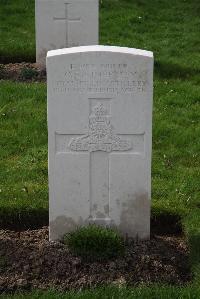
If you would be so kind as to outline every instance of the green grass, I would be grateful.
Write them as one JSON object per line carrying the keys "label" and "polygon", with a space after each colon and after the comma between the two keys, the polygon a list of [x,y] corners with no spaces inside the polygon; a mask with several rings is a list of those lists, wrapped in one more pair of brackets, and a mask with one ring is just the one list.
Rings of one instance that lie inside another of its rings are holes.
{"label": "green grass", "polygon": [[120,236],[118,231],[108,228],[98,226],[93,224],[88,226],[79,228],[74,231],[69,233],[65,235],[63,239],[63,243],[66,244],[73,254],[80,256],[85,260],[92,261],[96,261],[111,260],[117,257],[123,256],[125,252],[125,248],[123,238]]}
{"label": "green grass", "polygon": [[28,227],[35,226],[47,223],[48,215],[47,168],[47,139],[46,116],[46,84],[24,84],[5,82],[1,82],[0,105],[0,129],[1,139],[0,154],[1,158],[0,165],[0,219],[1,226],[21,226]]}
{"label": "green grass", "polygon": [[179,213],[188,213],[189,209],[199,206],[199,200],[200,190],[199,185],[200,167],[200,158],[198,154],[200,147],[199,137],[200,133],[199,118],[200,120],[200,87],[195,84],[192,80],[184,81],[171,79],[166,81],[155,80],[153,135],[153,160],[152,179],[153,189],[152,196],[154,200],[154,205],[163,209],[169,210],[175,210]]}
{"label": "green grass", "polygon": [[166,76],[161,67],[167,68],[169,77],[171,77],[178,74],[179,70],[184,72],[187,67],[186,74],[187,77],[187,70],[193,72],[199,70],[200,48],[200,43],[198,29],[200,22],[199,13],[200,15],[200,4],[199,0],[172,0],[168,1],[164,0],[102,0],[100,19],[100,40],[102,44],[125,46],[150,50],[154,52],[158,68],[162,72],[161,76]]}
{"label": "green grass", "polygon": [[0,295],[0,299],[148,299],[196,299],[200,298],[200,287],[189,287],[182,288],[178,287],[152,286],[151,288],[139,287],[133,289],[129,288],[120,288],[114,287],[100,288],[93,290],[87,290],[79,292],[75,292],[61,293],[52,291],[46,292],[35,292],[24,294],[20,294],[12,296],[13,295]]}
{"label": "green grass", "polygon": [[0,44],[0,63],[18,62],[22,61],[35,62],[35,17],[34,0],[0,0],[0,33],[1,37]]}

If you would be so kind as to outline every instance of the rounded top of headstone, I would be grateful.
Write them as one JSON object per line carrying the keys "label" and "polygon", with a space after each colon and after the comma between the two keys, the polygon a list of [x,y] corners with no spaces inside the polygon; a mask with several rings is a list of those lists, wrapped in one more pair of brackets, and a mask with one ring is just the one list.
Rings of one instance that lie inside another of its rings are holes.
{"label": "rounded top of headstone", "polygon": [[80,53],[89,52],[106,52],[117,53],[130,54],[139,56],[152,57],[153,59],[153,52],[139,49],[124,47],[113,46],[95,45],[91,45],[89,46],[85,46],[66,48],[48,51],[47,56],[47,57],[58,56],[68,54]]}

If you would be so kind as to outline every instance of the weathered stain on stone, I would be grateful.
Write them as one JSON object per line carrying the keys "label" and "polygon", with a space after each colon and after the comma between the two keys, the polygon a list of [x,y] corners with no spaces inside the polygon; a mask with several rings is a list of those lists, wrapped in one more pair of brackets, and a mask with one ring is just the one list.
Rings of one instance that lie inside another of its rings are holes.
{"label": "weathered stain on stone", "polygon": [[150,218],[150,201],[148,197],[148,193],[146,192],[141,192],[139,193],[131,195],[132,194],[130,194],[126,196],[126,202],[123,197],[123,200],[122,209],[120,217],[120,221],[119,230],[125,235],[132,238],[137,238],[144,239],[148,239],[149,237],[150,223],[149,224]]}
{"label": "weathered stain on stone", "polygon": [[99,218],[105,218],[106,217],[105,214],[99,211],[96,212],[96,217]]}
{"label": "weathered stain on stone", "polygon": [[108,204],[104,206],[104,211],[107,216],[109,213],[109,205]]}
{"label": "weathered stain on stone", "polygon": [[93,204],[93,209],[95,212],[98,208],[98,205],[97,204]]}
{"label": "weathered stain on stone", "polygon": [[88,224],[93,224],[105,227],[110,227],[114,225],[113,221],[109,218],[91,218],[93,219],[89,219]]}
{"label": "weathered stain on stone", "polygon": [[[134,194],[126,194],[120,201],[119,197],[116,202],[121,205],[120,223],[117,226],[114,221],[110,219],[110,223],[109,225],[117,227],[120,232],[129,239],[131,238],[136,239],[138,238],[143,239],[148,239],[150,232],[150,202],[147,191]],[[98,225],[108,225],[109,205],[105,205],[104,207],[105,214],[101,211],[95,210],[95,218],[84,220],[80,217],[76,223],[71,217],[67,217],[63,215],[58,217],[50,223],[50,240],[57,240],[62,239],[63,235],[68,232],[75,230],[77,227],[91,223],[95,223]],[[97,204],[93,204],[93,210],[98,208]]]}
{"label": "weathered stain on stone", "polygon": [[67,217],[63,215],[62,216],[58,216],[55,220],[50,222],[50,237],[49,235],[50,240],[58,240],[62,239],[63,235],[74,230],[79,226],[82,226],[84,223],[83,219],[80,216],[78,222],[75,222],[71,217]]}
{"label": "weathered stain on stone", "polygon": [[117,198],[116,201],[116,203],[119,207],[120,203],[120,199]]}

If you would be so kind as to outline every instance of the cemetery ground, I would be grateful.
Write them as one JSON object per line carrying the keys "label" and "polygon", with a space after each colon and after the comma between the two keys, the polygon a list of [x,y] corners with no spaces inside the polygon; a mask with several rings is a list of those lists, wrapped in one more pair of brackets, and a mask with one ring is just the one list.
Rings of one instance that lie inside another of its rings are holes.
{"label": "cemetery ground", "polygon": [[[60,285],[60,289],[94,287],[100,283],[110,282],[110,287],[98,288],[93,291],[85,290],[79,293],[37,292],[25,295],[8,296],[8,298],[158,298],[200,298],[200,206],[199,195],[200,159],[198,154],[200,149],[199,138],[200,130],[199,121],[200,117],[199,56],[200,47],[198,30],[200,6],[199,1],[185,1],[177,0],[170,3],[165,1],[125,1],[103,0],[101,5],[100,26],[101,44],[118,45],[153,50],[155,57],[153,136],[152,185],[152,239],[140,245],[135,245],[133,249],[127,247],[127,255],[123,260],[111,261],[107,263],[83,263],[78,258],[74,258],[60,245],[50,246],[47,237],[48,209],[46,99],[45,72],[35,69],[35,65],[2,65],[0,69],[1,80],[0,109],[1,128],[0,215],[0,243],[0,281],[1,291],[28,290],[32,287],[39,288],[51,288]],[[35,58],[34,29],[34,1],[2,1],[0,7],[3,33],[0,48],[1,63],[34,62]],[[62,286],[63,276],[69,274],[68,285]],[[57,283],[54,279],[58,272]],[[162,283],[161,287],[153,283]],[[7,298],[4,293],[1,298]],[[88,277],[89,270],[92,274]],[[25,262],[29,259],[29,265]]]}

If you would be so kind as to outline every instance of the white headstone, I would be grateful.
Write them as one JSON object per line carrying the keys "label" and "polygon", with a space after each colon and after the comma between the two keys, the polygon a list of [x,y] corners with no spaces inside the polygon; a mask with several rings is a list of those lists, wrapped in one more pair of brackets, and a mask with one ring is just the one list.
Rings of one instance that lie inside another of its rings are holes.
{"label": "white headstone", "polygon": [[150,234],[151,163],[152,127],[153,53],[141,50],[117,47],[101,46],[85,46],[47,52],[47,63],[48,93],[49,175],[50,223],[50,240],[60,239],[66,233],[88,223],[116,226],[123,235],[131,238],[148,239]]}
{"label": "white headstone", "polygon": [[36,0],[35,5],[36,38],[36,60],[39,65],[46,66],[46,57],[47,51],[57,49],[79,46],[90,45],[98,45],[98,9],[98,0]]}

